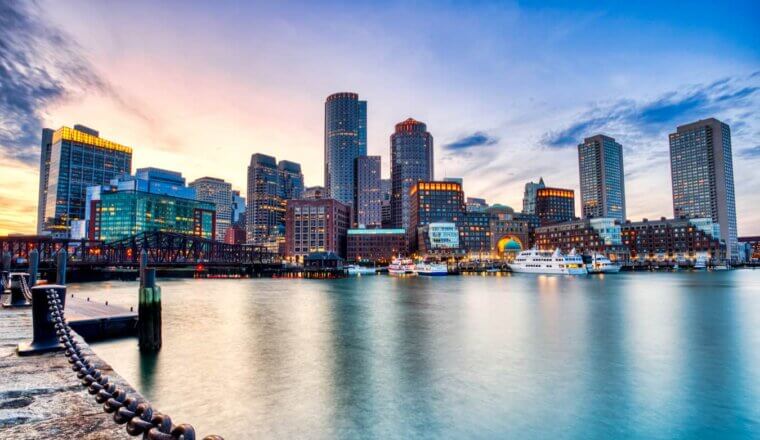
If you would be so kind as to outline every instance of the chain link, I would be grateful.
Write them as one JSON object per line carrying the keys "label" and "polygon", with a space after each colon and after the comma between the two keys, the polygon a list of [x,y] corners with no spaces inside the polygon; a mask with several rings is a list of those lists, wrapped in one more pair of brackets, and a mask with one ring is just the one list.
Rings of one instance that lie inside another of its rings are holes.
{"label": "chain link", "polygon": [[[93,365],[82,352],[78,343],[72,335],[72,331],[65,319],[60,299],[54,290],[48,290],[47,295],[49,315],[54,325],[59,340],[64,347],[66,355],[83,386],[87,387],[88,393],[95,396],[95,400],[102,405],[105,412],[112,414],[115,422],[126,427],[126,431],[133,436],[143,435],[143,439],[156,440],[195,440],[196,436],[193,426],[186,424],[174,425],[170,417],[154,410],[148,401],[144,399],[128,395],[126,391],[112,383],[109,378]],[[203,438],[203,440],[223,440],[221,436],[211,435]]]}

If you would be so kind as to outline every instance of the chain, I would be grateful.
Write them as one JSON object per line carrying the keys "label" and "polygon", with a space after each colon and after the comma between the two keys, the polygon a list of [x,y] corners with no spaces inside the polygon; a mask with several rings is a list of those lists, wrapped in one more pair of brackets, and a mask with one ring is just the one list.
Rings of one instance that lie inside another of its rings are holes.
{"label": "chain", "polygon": [[23,275],[19,277],[21,278],[21,284],[23,296],[31,303],[32,301],[32,294],[25,277]]}
{"label": "chain", "polygon": [[[143,435],[143,439],[156,440],[196,440],[195,432],[193,427],[188,424],[174,425],[169,417],[154,410],[150,404],[142,398],[130,396],[121,388],[110,382],[109,377],[101,373],[82,352],[77,342],[72,335],[72,331],[66,321],[63,313],[61,301],[54,290],[48,290],[47,296],[50,319],[54,324],[58,338],[65,348],[64,352],[81,382],[83,386],[87,387],[88,393],[95,396],[95,400],[103,406],[104,411],[113,415],[113,419],[117,424],[126,425],[127,432],[133,436]],[[206,437],[202,440],[223,440],[221,436],[211,435]]]}

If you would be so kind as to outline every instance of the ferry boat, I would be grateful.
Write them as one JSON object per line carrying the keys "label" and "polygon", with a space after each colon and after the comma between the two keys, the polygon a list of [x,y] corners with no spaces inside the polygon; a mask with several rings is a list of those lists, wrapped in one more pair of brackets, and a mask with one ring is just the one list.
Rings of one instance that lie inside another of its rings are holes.
{"label": "ferry boat", "polygon": [[448,266],[444,263],[427,263],[423,262],[419,263],[415,266],[416,273],[421,276],[444,276],[448,275]]}
{"label": "ferry boat", "polygon": [[558,247],[554,252],[546,251],[542,251],[534,248],[520,252],[513,262],[508,264],[509,268],[514,272],[519,273],[557,274],[584,275],[588,273],[585,265],[581,256],[576,254],[575,248],[567,256],[563,255]]}
{"label": "ferry boat", "polygon": [[357,265],[348,265],[346,268],[349,275],[376,275],[376,268]]}
{"label": "ferry boat", "polygon": [[406,275],[414,275],[416,274],[414,262],[410,259],[406,258],[394,258],[391,263],[388,267],[388,271],[389,275],[397,276]]}
{"label": "ferry boat", "polygon": [[597,273],[618,273],[621,269],[621,264],[614,263],[605,256],[601,254],[595,253],[590,258],[590,262],[586,264],[586,266],[588,273],[596,274]]}
{"label": "ferry boat", "polygon": [[695,270],[706,270],[707,266],[707,258],[704,256],[699,256],[695,261],[693,268]]}

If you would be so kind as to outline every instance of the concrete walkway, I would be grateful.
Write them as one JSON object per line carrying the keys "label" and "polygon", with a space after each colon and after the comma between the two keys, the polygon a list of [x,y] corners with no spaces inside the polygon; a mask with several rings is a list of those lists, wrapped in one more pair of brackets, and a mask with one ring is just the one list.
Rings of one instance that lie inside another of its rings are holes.
{"label": "concrete walkway", "polygon": [[[31,308],[19,309],[0,309],[0,439],[77,439],[84,440],[107,439],[135,439],[126,433],[125,427],[114,422],[111,414],[107,414],[80,383],[62,352],[52,353],[35,356],[20,357],[15,353],[18,342],[30,341],[32,334]],[[112,370],[110,366],[93,354],[90,347],[79,337],[79,343],[92,362],[116,384],[136,395],[134,389]]]}

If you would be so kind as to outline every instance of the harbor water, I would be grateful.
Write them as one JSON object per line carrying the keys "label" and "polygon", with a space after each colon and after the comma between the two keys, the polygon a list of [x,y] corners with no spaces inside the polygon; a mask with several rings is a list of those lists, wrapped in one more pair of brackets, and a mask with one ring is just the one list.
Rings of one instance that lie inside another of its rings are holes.
{"label": "harbor water", "polygon": [[[366,438],[399,439],[418,438],[717,439],[760,438],[760,270],[735,270],[722,272],[626,273],[602,276],[504,275],[394,278],[385,275],[333,280],[277,279],[202,280],[158,280],[163,292],[163,348],[157,356],[139,353],[136,338],[94,343],[92,348],[159,409],[171,415],[175,423],[192,423],[200,434],[216,433],[230,439],[269,438]],[[96,301],[137,307],[137,282],[73,284],[69,293]]]}

